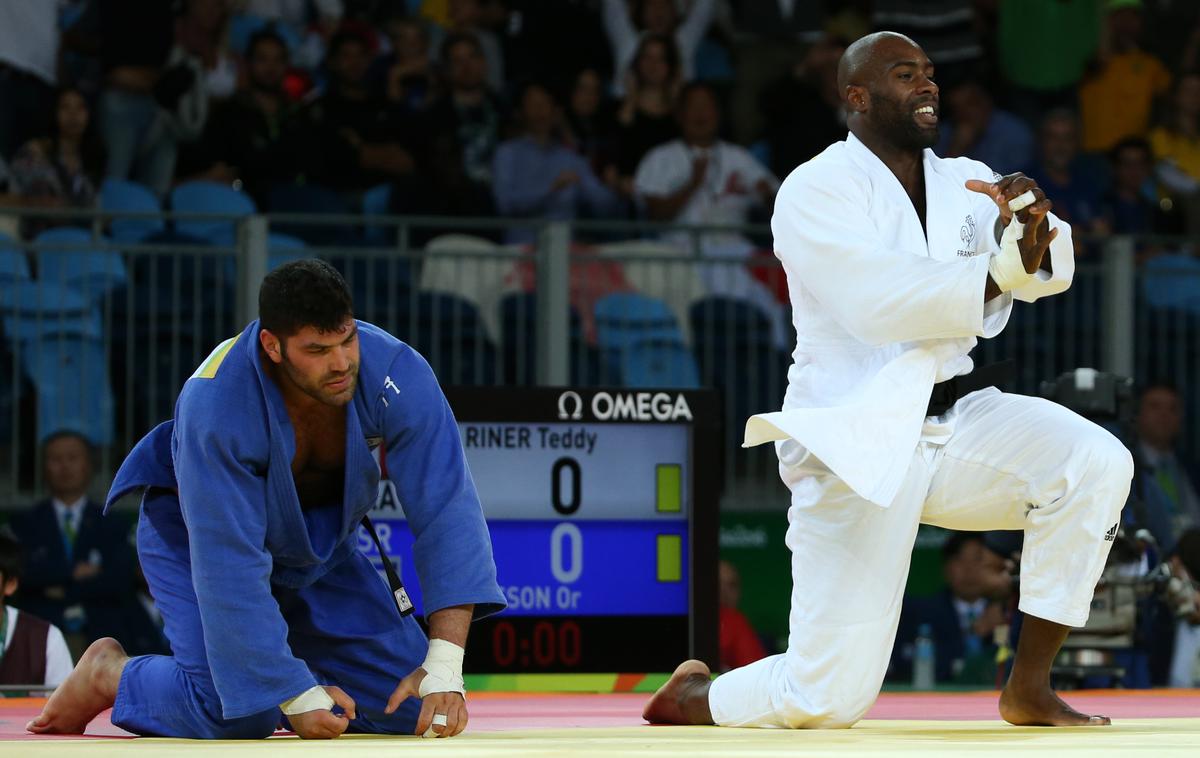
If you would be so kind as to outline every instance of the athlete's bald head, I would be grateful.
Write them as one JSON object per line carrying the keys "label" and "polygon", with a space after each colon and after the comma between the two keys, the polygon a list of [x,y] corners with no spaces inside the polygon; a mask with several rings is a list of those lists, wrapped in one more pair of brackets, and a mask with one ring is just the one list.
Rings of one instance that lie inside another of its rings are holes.
{"label": "athlete's bald head", "polygon": [[838,86],[848,117],[848,128],[861,140],[880,149],[887,147],[907,153],[919,154],[922,149],[935,145],[938,137],[938,87],[933,81],[933,65],[920,47],[909,37],[895,32],[881,31],[860,38],[848,47],[838,63]]}
{"label": "athlete's bald head", "polygon": [[919,46],[910,38],[902,34],[889,31],[880,31],[865,36],[852,43],[845,51],[839,62],[838,71],[838,89],[844,99],[848,85],[866,86],[882,72],[891,53],[897,49],[906,46],[920,50]]}

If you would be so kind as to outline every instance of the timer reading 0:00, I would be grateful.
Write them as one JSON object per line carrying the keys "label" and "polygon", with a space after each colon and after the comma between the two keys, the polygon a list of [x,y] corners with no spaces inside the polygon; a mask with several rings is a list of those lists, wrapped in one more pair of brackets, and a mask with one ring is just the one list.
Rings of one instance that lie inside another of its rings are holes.
{"label": "timer reading 0:00", "polygon": [[539,667],[547,667],[555,665],[577,666],[581,659],[581,633],[579,625],[573,621],[564,621],[556,624],[549,621],[540,621],[535,624],[532,631],[532,639],[524,638],[518,639],[518,634],[512,622],[501,621],[493,628],[493,660],[498,666],[507,667],[517,663],[524,665],[532,664]]}

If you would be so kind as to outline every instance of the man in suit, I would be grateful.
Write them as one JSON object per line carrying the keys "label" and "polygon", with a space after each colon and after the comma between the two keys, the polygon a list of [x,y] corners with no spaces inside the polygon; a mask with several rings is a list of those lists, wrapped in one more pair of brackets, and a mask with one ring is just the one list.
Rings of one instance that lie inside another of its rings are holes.
{"label": "man in suit", "polygon": [[67,634],[68,642],[81,647],[95,638],[122,633],[123,612],[134,592],[134,562],[126,524],[122,519],[102,518],[101,506],[87,497],[94,471],[94,448],[88,439],[75,431],[59,431],[49,436],[43,444],[44,477],[49,496],[15,521],[14,527],[28,555],[19,606],[61,628]]}
{"label": "man in suit", "polygon": [[957,532],[950,535],[942,547],[942,561],[946,588],[932,597],[905,599],[893,655],[892,677],[900,680],[911,675],[915,640],[922,625],[929,626],[935,649],[935,675],[938,682],[994,683],[995,677],[995,662],[996,645],[993,640],[995,628],[1006,623],[1002,600],[1010,592],[1012,581],[1005,559],[987,546],[981,532]]}
{"label": "man in suit", "polygon": [[1135,423],[1136,437],[1133,452],[1136,466],[1131,507],[1126,509],[1125,520],[1129,526],[1150,529],[1164,555],[1172,552],[1181,534],[1189,528],[1200,527],[1200,497],[1197,493],[1191,462],[1181,458],[1177,447],[1183,420],[1181,395],[1175,387],[1164,382],[1154,382],[1145,387],[1140,395]]}

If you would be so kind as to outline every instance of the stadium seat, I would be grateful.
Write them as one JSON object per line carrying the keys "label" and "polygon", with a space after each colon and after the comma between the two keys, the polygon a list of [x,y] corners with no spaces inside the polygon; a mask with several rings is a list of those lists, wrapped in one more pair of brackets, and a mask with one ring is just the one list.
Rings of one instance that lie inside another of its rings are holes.
{"label": "stadium seat", "polygon": [[0,282],[7,281],[22,281],[31,279],[31,274],[27,254],[7,235],[0,233]]}
{"label": "stadium seat", "polygon": [[[386,216],[390,214],[390,208],[392,188],[391,184],[380,184],[366,191],[362,198],[362,211],[364,216]],[[384,225],[370,224],[365,227],[365,240],[370,244],[374,245],[387,244],[394,236],[394,227]]]}
{"label": "stadium seat", "polygon": [[[217,214],[239,217],[256,213],[255,204],[249,196],[223,184],[205,181],[191,181],[178,186],[171,192],[170,201],[172,211],[179,213]],[[176,232],[205,240],[213,245],[232,246],[236,241],[236,221],[191,219],[175,221]]]}
{"label": "stadium seat", "polygon": [[268,237],[269,270],[272,270],[286,263],[308,257],[305,251],[307,247],[304,240],[290,235],[276,232],[271,232]]}
{"label": "stadium seat", "polygon": [[498,383],[499,379],[496,362],[496,349],[486,330],[477,308],[469,302],[453,294],[441,292],[419,292],[415,304],[415,317],[410,324],[407,335],[400,335],[425,357],[442,385],[490,385]]}
{"label": "stadium seat", "polygon": [[45,249],[37,251],[38,279],[66,285],[78,291],[93,302],[99,302],[108,294],[126,282],[126,269],[121,254],[117,251],[105,248],[108,242],[104,237],[94,238],[90,230],[70,227],[58,227],[41,232],[35,239],[36,244],[60,248],[69,245],[68,249]]}
{"label": "stadium seat", "polygon": [[695,362],[687,348],[679,324],[669,306],[663,301],[632,293],[616,293],[602,298],[594,305],[599,348],[603,356],[604,369],[601,375],[601,382],[609,382],[618,378],[626,386],[653,387],[699,387],[699,377]]}
{"label": "stadium seat", "polygon": [[[513,293],[502,298],[499,306],[502,337],[501,341],[504,359],[504,380],[506,384],[529,385],[537,384],[537,293]],[[581,315],[572,306],[569,310],[569,357],[570,383],[574,386],[591,386],[599,383],[600,369],[599,352],[585,342]]]}
{"label": "stadium seat", "polygon": [[[324,186],[308,184],[279,184],[271,189],[267,202],[271,213],[277,214],[330,215],[348,215],[352,210],[338,193]],[[313,246],[352,245],[360,244],[361,240],[355,226],[345,224],[327,224],[291,223],[284,221],[272,221],[273,230],[294,236]]]}
{"label": "stadium seat", "polygon": [[100,337],[61,333],[44,335],[41,339],[24,342],[20,355],[23,371],[33,384],[37,394],[37,438],[39,443],[57,430],[68,429],[80,432],[95,444],[106,445],[114,441],[114,402],[109,376],[104,342]]}
{"label": "stadium seat", "polygon": [[[161,213],[161,205],[157,196],[148,187],[132,181],[109,178],[102,183],[99,200],[100,208],[105,211],[131,213]],[[165,227],[162,218],[128,218],[116,217],[111,221],[110,232],[113,239],[120,242],[137,242],[149,236],[163,231]]]}
{"label": "stadium seat", "polygon": [[[31,382],[37,393],[37,439],[41,441],[52,432],[66,428],[82,432],[97,444],[107,444],[113,441],[113,400],[99,314],[94,306],[75,290],[52,281],[0,282],[0,311],[3,315],[3,330],[8,342],[6,352],[15,357],[23,373]],[[11,404],[15,397],[0,398],[0,405]]]}
{"label": "stadium seat", "polygon": [[788,357],[775,346],[769,316],[754,304],[748,301],[719,296],[701,298],[690,307],[689,316],[701,381],[704,385],[717,388],[725,397],[725,426],[728,445],[740,445],[744,420],[755,413],[777,409],[781,406],[786,384]]}

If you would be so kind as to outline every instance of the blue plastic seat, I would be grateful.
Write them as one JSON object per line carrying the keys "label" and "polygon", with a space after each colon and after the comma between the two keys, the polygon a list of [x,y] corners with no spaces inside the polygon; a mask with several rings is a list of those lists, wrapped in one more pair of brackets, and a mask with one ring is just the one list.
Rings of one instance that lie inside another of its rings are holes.
{"label": "blue plastic seat", "polygon": [[[174,212],[185,213],[221,214],[226,216],[239,217],[256,213],[256,207],[252,199],[247,195],[222,184],[205,181],[192,181],[178,186],[171,192],[171,207]],[[177,232],[205,240],[214,245],[231,246],[236,242],[236,222],[231,220],[193,220],[176,220],[175,227]]]}
{"label": "blue plastic seat", "polygon": [[23,343],[20,356],[23,371],[31,381],[37,393],[37,438],[39,443],[56,431],[68,429],[80,432],[95,444],[106,445],[114,441],[114,404],[103,339],[96,337],[62,333],[46,335]]}
{"label": "blue plastic seat", "polygon": [[[384,183],[373,187],[365,192],[362,197],[362,211],[364,216],[387,216],[390,212],[392,185]],[[365,240],[370,244],[386,244],[394,227],[374,224],[368,224],[365,228]]]}
{"label": "blue plastic seat", "polygon": [[[339,214],[343,215],[350,214],[352,210],[341,195],[328,187],[310,184],[280,184],[271,188],[267,202],[272,214],[299,214],[308,215]],[[272,221],[272,229],[302,239],[309,245],[322,246],[345,244],[357,244],[361,241],[354,225],[340,224],[327,224],[290,223],[283,221]]]}
{"label": "blue plastic seat", "polygon": [[291,235],[275,232],[271,232],[268,237],[269,270],[272,270],[286,263],[310,257],[305,251],[307,246],[303,239]]}
{"label": "blue plastic seat", "polygon": [[52,281],[0,281],[0,318],[5,336],[15,342],[37,340],[52,334],[67,334],[75,336],[99,338],[102,330],[98,311],[95,306],[74,289]]}
{"label": "blue plastic seat", "polygon": [[85,229],[66,227],[59,227],[46,230],[36,236],[35,242],[39,245],[59,247],[70,245],[69,249],[52,249],[38,250],[38,280],[58,283],[74,288],[94,303],[102,300],[108,293],[124,284],[127,277],[125,265],[119,252],[101,247],[107,243],[105,238],[94,239],[91,232]]}
{"label": "blue plastic seat", "polygon": [[654,387],[699,387],[699,376],[694,359],[687,348],[680,328],[670,307],[663,301],[633,293],[618,293],[602,297],[594,306],[599,347],[604,357],[605,371],[600,381],[611,381],[617,378],[626,386]]}
{"label": "blue plastic seat", "polygon": [[[108,178],[101,185],[99,203],[100,207],[103,211],[133,213],[158,213],[162,211],[159,199],[148,187],[132,181]],[[165,227],[162,218],[130,218],[114,217],[110,225],[110,232],[113,239],[120,242],[136,242],[163,231]]]}
{"label": "blue plastic seat", "polygon": [[396,335],[409,342],[430,364],[442,385],[492,385],[498,382],[496,351],[476,307],[468,301],[452,294],[440,292],[420,292],[416,300],[415,315],[410,322],[406,333]]}
{"label": "blue plastic seat", "polygon": [[[537,383],[537,293],[515,293],[505,296],[500,302],[501,343],[504,357],[504,380],[506,384],[532,385]],[[582,320],[578,311],[573,306],[569,310],[569,359],[570,381],[573,386],[592,386],[599,382],[600,358],[596,349],[586,344],[583,333]]]}
{"label": "blue plastic seat", "polygon": [[17,246],[14,240],[6,234],[0,233],[0,281],[22,281],[31,279],[31,273],[27,256],[24,250]]}

